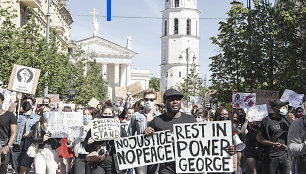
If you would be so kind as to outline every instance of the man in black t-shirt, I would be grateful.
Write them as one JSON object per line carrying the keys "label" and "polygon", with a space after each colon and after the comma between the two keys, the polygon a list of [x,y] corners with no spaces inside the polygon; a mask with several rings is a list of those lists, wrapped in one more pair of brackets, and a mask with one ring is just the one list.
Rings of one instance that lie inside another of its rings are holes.
{"label": "man in black t-shirt", "polygon": [[262,121],[262,125],[256,136],[256,140],[264,146],[264,150],[263,171],[268,174],[275,174],[279,170],[281,174],[290,174],[291,163],[287,153],[287,139],[288,131],[290,126],[290,122],[285,117],[288,112],[286,108],[287,102],[283,102],[278,99],[271,101],[271,107],[274,113],[266,117]]}
{"label": "man in black t-shirt", "polygon": [[[146,128],[145,133],[147,135],[151,135],[156,131],[171,130],[169,131],[173,132],[173,124],[186,123],[194,123],[198,121],[193,117],[193,116],[185,114],[186,113],[179,112],[181,107],[181,100],[184,96],[179,92],[178,91],[173,89],[168,89],[165,93],[163,97],[164,103],[166,107],[167,111],[163,114],[154,118],[150,123],[148,128]],[[176,173],[175,168],[175,162],[171,162],[169,163],[164,163],[160,164],[159,170],[158,174],[174,174]]]}
{"label": "man in black t-shirt", "polygon": [[7,172],[8,162],[9,164],[10,151],[12,147],[12,145],[16,137],[17,133],[17,119],[14,115],[13,113],[6,111],[2,109],[2,105],[4,100],[4,97],[2,93],[0,93],[0,145],[1,159],[0,174],[4,174]]}

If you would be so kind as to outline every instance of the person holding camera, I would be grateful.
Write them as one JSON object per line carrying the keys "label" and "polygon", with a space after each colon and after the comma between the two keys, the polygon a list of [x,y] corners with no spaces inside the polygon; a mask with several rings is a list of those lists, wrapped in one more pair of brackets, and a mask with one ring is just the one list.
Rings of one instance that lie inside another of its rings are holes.
{"label": "person holding camera", "polygon": [[[95,141],[91,136],[91,130],[89,130],[84,141],[84,146],[85,150],[89,153],[86,158],[86,159],[89,163],[91,170],[90,168],[90,173],[93,174],[111,174],[124,173],[123,171],[119,171],[115,165],[115,149],[114,140]],[[115,118],[114,106],[110,105],[104,105],[102,108],[102,114],[98,116],[101,118]],[[121,126],[121,137],[126,137],[127,135],[124,129]]]}
{"label": "person holding camera", "polygon": [[0,174],[5,174],[7,171],[8,165],[10,158],[10,152],[12,148],[12,145],[16,137],[17,131],[17,120],[13,113],[3,110],[2,107],[4,100],[4,96],[1,92],[0,95],[0,152],[1,156],[0,165]]}
{"label": "person holding camera", "polygon": [[51,137],[51,133],[46,132],[48,125],[48,121],[50,113],[51,108],[48,106],[44,106],[40,111],[40,119],[33,127],[33,132],[32,139],[33,137],[33,142],[32,147],[34,144],[34,153],[30,154],[28,150],[27,154],[33,157],[34,157],[34,163],[35,173],[38,174],[56,174],[56,171],[58,167],[57,163],[58,161],[58,154],[57,149],[61,146],[60,141],[60,139],[50,138]]}

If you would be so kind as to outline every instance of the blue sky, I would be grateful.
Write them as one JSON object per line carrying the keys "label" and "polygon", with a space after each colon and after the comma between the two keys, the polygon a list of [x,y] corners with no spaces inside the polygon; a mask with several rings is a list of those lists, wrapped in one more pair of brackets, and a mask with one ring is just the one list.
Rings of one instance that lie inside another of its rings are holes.
{"label": "blue sky", "polygon": [[[93,32],[93,27],[92,23],[93,19],[93,15],[89,13],[95,8],[99,16],[97,18],[100,25],[99,33],[101,37],[116,43],[122,46],[126,46],[126,38],[128,34],[131,34],[133,42],[133,50],[139,54],[133,58],[133,63],[132,67],[135,69],[145,69],[150,70],[151,74],[156,77],[160,77],[160,57],[161,43],[160,39],[161,33],[161,19],[148,19],[112,17],[112,21],[106,21],[106,0],[67,0],[67,9],[70,10],[74,22],[71,26],[71,40],[81,40],[92,36]],[[209,39],[209,38],[218,34],[218,22],[227,17],[226,13],[230,10],[231,6],[230,4],[231,0],[198,0],[198,9],[201,13],[199,18],[224,18],[222,19],[200,19],[200,56],[199,60],[200,66],[200,75],[202,78],[206,74],[208,78],[212,73],[209,71],[210,57],[218,53],[218,47],[214,46]],[[143,17],[152,17],[161,18],[161,12],[164,8],[164,4],[165,0],[112,0],[112,16]],[[247,0],[242,0],[243,2]]]}

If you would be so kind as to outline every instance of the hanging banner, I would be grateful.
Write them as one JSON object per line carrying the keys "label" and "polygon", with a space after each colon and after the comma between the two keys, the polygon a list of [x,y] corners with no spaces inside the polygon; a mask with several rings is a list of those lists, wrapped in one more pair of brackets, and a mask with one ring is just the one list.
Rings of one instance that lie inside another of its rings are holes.
{"label": "hanging banner", "polygon": [[260,121],[265,117],[268,116],[268,109],[266,104],[262,104],[264,105],[256,105],[247,109],[246,110],[246,115],[247,113],[249,120],[248,118],[249,122]]}
{"label": "hanging banner", "polygon": [[232,107],[235,108],[249,108],[255,105],[256,105],[256,94],[254,93],[241,93],[233,92],[232,97]]}
{"label": "hanging banner", "polygon": [[19,92],[24,93],[31,94],[35,94],[35,93],[37,86],[40,73],[41,70],[33,68],[14,64],[13,67],[9,83],[8,88],[10,90]]}
{"label": "hanging banner", "polygon": [[233,159],[231,155],[227,153],[227,147],[232,144],[232,125],[231,121],[217,121],[213,122],[199,123],[177,124],[173,124],[174,136],[175,155],[176,171],[178,173],[192,173],[215,172],[233,172]]}
{"label": "hanging banner", "polygon": [[81,112],[50,112],[50,115],[48,121],[48,125],[47,132],[51,132],[51,138],[66,138],[70,136],[79,137],[79,136],[82,131],[83,121],[83,113]]}
{"label": "hanging banner", "polygon": [[95,119],[91,121],[91,136],[95,141],[112,140],[119,138],[120,138],[120,131],[121,127],[120,124],[120,120],[116,118],[102,118],[100,119]]}
{"label": "hanging banner", "polygon": [[303,104],[303,100],[304,94],[298,94],[295,92],[291,90],[287,89],[286,89],[283,94],[281,98],[282,101],[288,101],[290,105],[296,108],[301,107],[303,108],[304,107]]}
{"label": "hanging banner", "polygon": [[119,165],[119,169],[122,170],[137,167],[149,165],[174,161],[174,157],[172,139],[172,133],[169,131],[161,131],[156,133],[152,136],[140,135],[123,138],[115,140],[115,144],[117,160]]}

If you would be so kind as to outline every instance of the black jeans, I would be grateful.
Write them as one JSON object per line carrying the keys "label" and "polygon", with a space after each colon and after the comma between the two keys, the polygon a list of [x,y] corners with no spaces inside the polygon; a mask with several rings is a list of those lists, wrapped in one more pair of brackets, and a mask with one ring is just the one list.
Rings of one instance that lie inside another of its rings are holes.
{"label": "black jeans", "polygon": [[73,173],[76,174],[90,174],[90,167],[87,161],[86,160],[86,155],[80,155],[79,153],[79,156],[75,158],[73,169]]}
{"label": "black jeans", "polygon": [[279,157],[269,158],[265,158],[263,162],[264,170],[264,174],[275,174],[279,169],[280,174],[289,174],[291,169],[291,160],[289,159],[287,154],[285,154]]}

